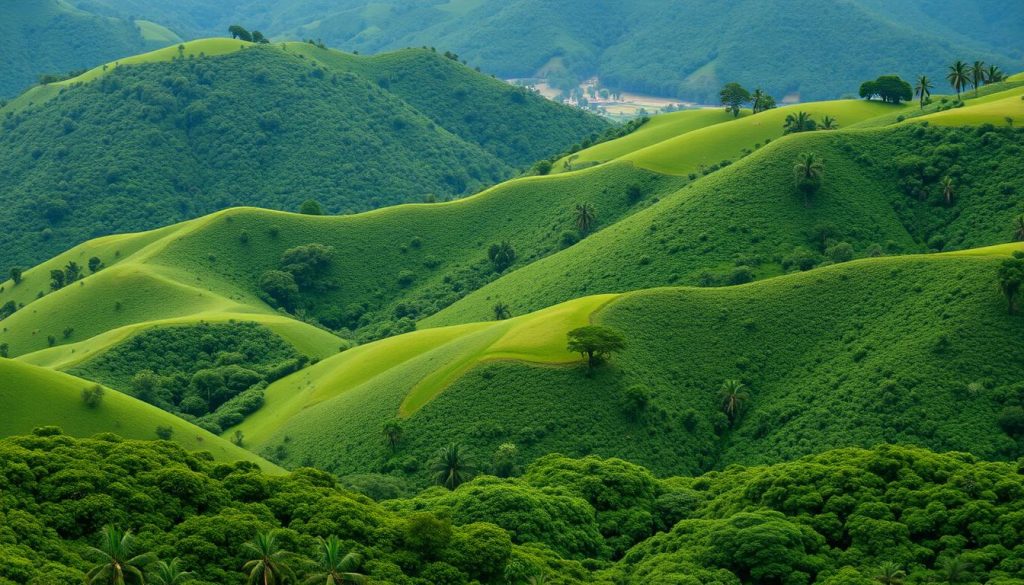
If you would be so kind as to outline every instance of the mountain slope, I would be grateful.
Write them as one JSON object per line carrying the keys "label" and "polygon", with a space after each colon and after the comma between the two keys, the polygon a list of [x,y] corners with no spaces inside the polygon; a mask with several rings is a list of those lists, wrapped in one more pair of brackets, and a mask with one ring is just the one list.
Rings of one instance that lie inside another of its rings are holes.
{"label": "mountain slope", "polygon": [[426,45],[454,51],[485,70],[506,77],[532,77],[546,73],[556,82],[570,82],[596,75],[614,89],[659,93],[713,103],[722,84],[731,81],[764,88],[777,97],[793,94],[804,100],[824,99],[855,92],[861,81],[895,71],[906,78],[923,73],[941,80],[947,64],[958,58],[970,61],[981,59],[1011,70],[1024,64],[1018,40],[1024,33],[1022,6],[997,0],[969,0],[952,3],[933,0],[882,1],[732,0],[721,2],[702,0],[646,0],[603,4],[574,0],[553,5],[545,0],[480,0],[462,3],[437,0],[418,2],[347,0],[327,4],[306,0],[270,3],[257,1],[228,3],[194,0],[167,5],[128,0],[89,0],[89,4],[104,3],[116,14],[145,15],[160,22],[173,22],[195,34],[219,34],[236,20],[283,38],[320,38],[333,46],[365,52]]}
{"label": "mountain slope", "polygon": [[[67,246],[99,235],[150,228],[240,204],[294,210],[307,198],[318,199],[330,213],[356,211],[433,196],[442,199],[466,194],[510,176],[518,166],[549,155],[607,126],[606,122],[488,78],[429,51],[413,50],[378,58],[346,58],[318,48],[322,61],[306,56],[308,44],[252,48],[236,41],[210,40],[144,57],[131,66],[114,66],[87,73],[88,84],[65,83],[66,90],[54,97],[41,91],[26,96],[35,106],[16,99],[0,133],[0,193],[5,193],[1,265],[30,264]],[[394,93],[382,87],[391,76],[400,74],[428,93],[419,107],[404,98],[416,92],[411,86]],[[437,93],[462,95],[458,103],[431,105]],[[233,51],[213,58],[212,51]]]}
{"label": "mountain slope", "polygon": [[13,97],[33,83],[43,74],[65,74],[73,70],[88,68],[121,56],[179,41],[176,36],[157,24],[94,14],[74,7],[67,0],[6,0],[3,9],[3,17],[0,21],[0,54],[4,54],[5,74],[0,80],[0,98]]}
{"label": "mountain slope", "polygon": [[189,450],[201,450],[210,452],[216,460],[225,462],[244,461],[256,463],[268,471],[277,472],[281,470],[250,452],[155,407],[115,391],[106,391],[99,405],[93,408],[87,407],[82,398],[82,391],[94,385],[91,382],[46,369],[0,358],[0,398],[4,405],[4,415],[0,420],[0,436],[27,434],[37,427],[56,425],[71,436],[86,437],[100,433],[114,433],[128,438],[156,440],[158,427],[169,427],[172,432],[170,440]]}

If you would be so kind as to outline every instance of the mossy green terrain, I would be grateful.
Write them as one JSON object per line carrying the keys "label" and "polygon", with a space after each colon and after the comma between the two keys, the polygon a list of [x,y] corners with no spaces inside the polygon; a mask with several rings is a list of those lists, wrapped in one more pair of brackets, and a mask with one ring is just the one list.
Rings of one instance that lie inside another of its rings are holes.
{"label": "mossy green terrain", "polygon": [[169,427],[172,433],[170,439],[188,450],[201,450],[210,452],[219,462],[246,461],[256,463],[269,472],[280,472],[280,469],[249,452],[162,410],[113,390],[107,390],[98,406],[90,409],[82,399],[82,390],[94,386],[93,382],[12,360],[0,358],[0,400],[4,405],[4,413],[0,420],[0,436],[28,434],[35,427],[56,425],[72,436],[85,437],[100,433],[115,433],[127,438],[153,440],[157,438],[157,427]]}

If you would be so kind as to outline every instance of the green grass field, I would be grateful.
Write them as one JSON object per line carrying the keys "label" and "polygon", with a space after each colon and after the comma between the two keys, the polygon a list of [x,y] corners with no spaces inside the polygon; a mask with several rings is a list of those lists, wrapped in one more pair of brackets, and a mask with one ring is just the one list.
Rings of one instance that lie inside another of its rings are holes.
{"label": "green grass field", "polygon": [[134,439],[156,439],[156,428],[161,425],[173,429],[171,440],[187,449],[208,451],[219,461],[252,461],[270,473],[281,473],[280,468],[231,443],[155,407],[115,391],[108,390],[97,408],[86,407],[81,396],[82,390],[93,385],[87,381],[40,367],[0,358],[0,400],[4,405],[4,416],[0,418],[0,435],[5,436],[28,434],[36,427],[54,425],[61,427],[68,434],[81,437],[107,432]]}

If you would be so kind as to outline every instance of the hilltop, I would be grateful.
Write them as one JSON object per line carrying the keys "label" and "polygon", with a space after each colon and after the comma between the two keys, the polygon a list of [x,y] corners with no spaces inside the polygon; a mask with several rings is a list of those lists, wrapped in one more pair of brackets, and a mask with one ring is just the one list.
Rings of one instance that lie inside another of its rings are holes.
{"label": "hilltop", "polygon": [[396,203],[458,197],[507,178],[522,168],[608,127],[604,121],[494,80],[429,50],[411,50],[375,57],[356,57],[302,43],[262,46],[215,38],[179,46],[109,64],[71,80],[31,90],[7,106],[0,136],[0,192],[8,193],[0,219],[3,265],[28,265],[93,236],[152,228],[242,204],[296,211],[308,198],[318,200],[327,213],[348,213]]}
{"label": "hilltop", "polygon": [[824,3],[813,0],[731,0],[724,2],[641,0],[600,6],[577,0],[560,4],[557,10],[541,0],[482,0],[451,2],[443,0],[420,2],[348,0],[326,4],[304,0],[290,0],[259,7],[206,0],[186,0],[169,4],[122,0],[101,0],[113,14],[143,16],[169,25],[183,34],[198,36],[220,33],[238,21],[280,38],[318,38],[333,46],[368,53],[411,46],[432,46],[456,52],[472,65],[507,78],[544,77],[565,88],[596,74],[609,89],[683,97],[704,103],[715,103],[720,86],[729,81],[761,87],[776,96],[799,95],[803,102],[853,93],[860,82],[883,71],[909,77],[924,73],[937,80],[954,59],[981,59],[1010,71],[1024,65],[1018,39],[1024,36],[1024,13],[1020,4],[989,0],[970,0],[957,2],[856,0]]}
{"label": "hilltop", "polygon": [[82,70],[119,57],[181,41],[177,35],[154,22],[103,15],[77,7],[67,0],[5,0],[3,17],[0,21],[0,51],[4,56],[4,75],[0,80],[0,100],[13,97],[35,82],[43,75],[63,75],[75,70]]}

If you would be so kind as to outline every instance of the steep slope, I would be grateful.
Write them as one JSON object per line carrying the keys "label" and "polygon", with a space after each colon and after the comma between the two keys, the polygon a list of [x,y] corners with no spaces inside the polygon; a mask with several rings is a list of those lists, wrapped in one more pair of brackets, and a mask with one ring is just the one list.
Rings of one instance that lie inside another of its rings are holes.
{"label": "steep slope", "polygon": [[[773,462],[841,446],[868,446],[881,442],[913,443],[940,450],[970,450],[983,458],[1019,457],[1023,446],[997,426],[1001,409],[1024,402],[1019,382],[1024,362],[1024,334],[1020,316],[1010,316],[995,283],[997,266],[1023,243],[961,253],[867,259],[735,287],[658,289],[580,299],[510,320],[419,331],[350,350],[269,386],[265,407],[239,426],[257,450],[287,465],[311,464],[345,474],[373,468],[425,477],[424,461],[441,445],[459,441],[477,461],[486,461],[505,441],[518,445],[524,461],[549,452],[624,457],[662,474],[695,472],[728,465]],[[622,331],[627,347],[593,375],[565,349],[566,332],[590,321]],[[720,409],[718,389],[727,378],[744,381],[751,395],[743,413],[732,425]],[[380,434],[384,424],[397,417],[404,426],[397,454],[389,454]]]}
{"label": "steep slope", "polygon": [[0,80],[0,99],[13,97],[37,81],[38,77],[45,74],[65,74],[74,70],[89,68],[121,56],[180,41],[177,37],[158,24],[100,15],[76,8],[67,0],[6,0],[3,9],[3,17],[0,21],[0,54],[4,54],[5,74]]}
{"label": "steep slope", "polygon": [[[608,126],[602,120],[493,80],[427,50],[412,50],[373,59],[340,56],[318,48],[319,61],[306,55],[309,45],[255,46],[222,39],[189,43],[87,72],[82,78],[38,89],[9,105],[0,138],[0,192],[7,193],[0,221],[3,266],[30,264],[68,246],[107,233],[147,229],[236,205],[248,204],[295,211],[305,199],[317,199],[331,213],[345,213],[430,197],[442,199],[468,194],[512,175],[516,168],[553,153]],[[388,91],[386,80],[400,74],[425,92],[423,99],[411,99],[417,89],[398,83],[402,91]],[[444,92],[458,97],[432,106]]]}
{"label": "steep slope", "polygon": [[98,406],[90,408],[83,402],[82,391],[93,386],[91,382],[42,368],[0,358],[0,400],[4,405],[4,416],[0,418],[0,436],[27,434],[37,427],[54,425],[73,436],[84,437],[107,432],[134,439],[156,440],[158,426],[171,429],[170,440],[189,450],[201,450],[210,452],[216,460],[225,462],[244,461],[252,462],[271,472],[280,472],[280,469],[247,451],[160,409],[115,391],[107,389]]}
{"label": "steep slope", "polygon": [[940,80],[947,64],[956,59],[981,59],[1012,70],[1024,64],[1018,40],[1024,33],[1022,6],[998,0],[968,0],[952,3],[933,0],[772,1],[642,0],[595,5],[584,0],[561,2],[556,10],[546,0],[481,0],[453,2],[438,0],[420,2],[348,0],[328,3],[309,1],[222,3],[209,0],[188,0],[169,5],[130,0],[87,0],[91,4],[105,3],[116,14],[141,15],[201,34],[219,34],[235,21],[284,38],[321,38],[332,46],[365,52],[426,45],[454,51],[476,66],[505,77],[549,76],[556,82],[569,83],[597,75],[611,88],[672,95],[713,103],[723,82],[734,81],[762,87],[778,97],[798,94],[803,100],[822,99],[855,92],[860,82],[886,72],[897,72],[906,78],[923,73]]}

